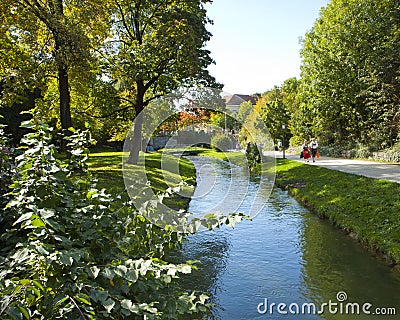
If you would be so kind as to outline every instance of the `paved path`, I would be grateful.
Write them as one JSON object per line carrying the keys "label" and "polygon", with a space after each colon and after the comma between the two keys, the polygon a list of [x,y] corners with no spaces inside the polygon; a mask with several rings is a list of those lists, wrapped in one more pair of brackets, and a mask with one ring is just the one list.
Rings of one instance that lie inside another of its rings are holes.
{"label": "paved path", "polygon": [[[371,161],[357,160],[337,158],[330,158],[321,156],[321,159],[316,159],[316,163],[313,163],[311,157],[310,160],[309,165],[316,165],[330,169],[342,171],[347,173],[351,173],[373,178],[387,180],[395,182],[400,183],[400,164],[389,164],[378,162]],[[299,158],[299,154],[287,154],[286,157],[291,160],[295,160],[304,162],[304,160]],[[282,153],[278,153],[280,154],[276,154],[277,157],[282,157]]]}

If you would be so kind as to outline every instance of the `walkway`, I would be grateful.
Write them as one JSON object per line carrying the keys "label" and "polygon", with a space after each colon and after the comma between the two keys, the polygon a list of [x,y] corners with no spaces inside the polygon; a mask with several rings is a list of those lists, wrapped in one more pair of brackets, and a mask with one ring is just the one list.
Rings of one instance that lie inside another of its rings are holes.
{"label": "walkway", "polygon": [[[317,165],[326,168],[364,176],[374,178],[391,181],[395,182],[400,183],[400,164],[388,164],[379,162],[359,160],[336,158],[330,158],[322,156],[319,160],[318,158],[314,164],[310,158],[309,165]],[[299,154],[286,154],[286,158],[291,160],[295,160],[304,162],[304,160],[299,158]],[[277,157],[282,157],[282,153],[278,153],[280,154],[276,154]]]}

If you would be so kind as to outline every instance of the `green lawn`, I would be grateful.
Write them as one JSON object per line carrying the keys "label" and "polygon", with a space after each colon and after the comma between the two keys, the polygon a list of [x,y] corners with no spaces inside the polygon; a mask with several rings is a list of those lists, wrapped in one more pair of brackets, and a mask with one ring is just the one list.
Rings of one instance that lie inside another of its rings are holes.
{"label": "green lawn", "polygon": [[166,153],[167,152],[169,153],[182,152],[184,149],[184,155],[191,155],[206,156],[220,159],[225,161],[229,161],[235,164],[240,165],[244,164],[246,162],[244,153],[240,152],[228,151],[230,152],[220,152],[213,149],[197,147],[190,147],[192,148],[178,149],[167,149]]}
{"label": "green lawn", "polygon": [[[187,204],[187,198],[193,193],[196,180],[195,168],[191,162],[183,158],[179,158],[169,154],[164,154],[161,152],[145,153],[145,167],[147,178],[154,193],[164,193],[170,186],[175,186],[182,181],[186,182],[189,186],[184,187],[182,192],[186,197],[178,196],[172,199],[165,199],[165,204],[177,209],[185,208]],[[122,160],[123,152],[94,152],[90,154],[88,162],[89,168],[93,175],[98,180],[97,185],[99,189],[103,188],[115,194],[122,194],[126,196],[122,168]],[[143,162],[136,165],[128,165],[129,174],[134,175],[143,168]],[[163,161],[163,168],[160,167]],[[176,170],[172,169],[179,168]]]}

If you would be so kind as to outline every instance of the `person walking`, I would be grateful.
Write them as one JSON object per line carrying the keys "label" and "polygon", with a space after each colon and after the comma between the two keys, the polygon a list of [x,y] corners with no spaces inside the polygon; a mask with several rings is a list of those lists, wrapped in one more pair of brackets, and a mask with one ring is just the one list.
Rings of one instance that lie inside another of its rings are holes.
{"label": "person walking", "polygon": [[303,153],[303,157],[305,162],[309,162],[309,158],[311,157],[310,151],[307,140],[305,140],[302,146]]}
{"label": "person walking", "polygon": [[311,149],[311,153],[313,162],[315,162],[315,159],[318,153],[318,144],[315,138],[312,138],[311,144],[310,145]]}

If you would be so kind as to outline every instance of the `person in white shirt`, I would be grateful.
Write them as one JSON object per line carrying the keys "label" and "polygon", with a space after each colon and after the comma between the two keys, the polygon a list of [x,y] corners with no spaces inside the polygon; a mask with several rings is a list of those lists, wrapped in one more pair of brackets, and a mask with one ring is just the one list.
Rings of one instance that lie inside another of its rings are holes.
{"label": "person in white shirt", "polygon": [[315,157],[317,156],[318,150],[318,144],[315,138],[313,138],[310,144],[312,159],[314,163],[315,161]]}

